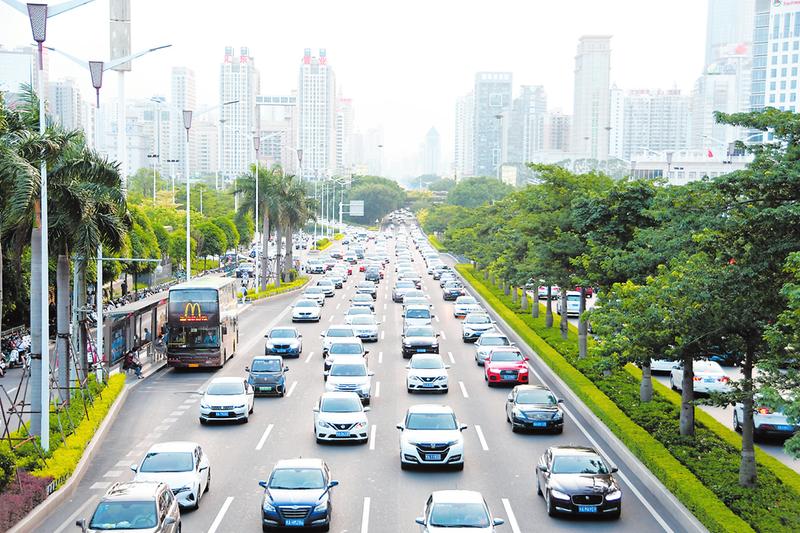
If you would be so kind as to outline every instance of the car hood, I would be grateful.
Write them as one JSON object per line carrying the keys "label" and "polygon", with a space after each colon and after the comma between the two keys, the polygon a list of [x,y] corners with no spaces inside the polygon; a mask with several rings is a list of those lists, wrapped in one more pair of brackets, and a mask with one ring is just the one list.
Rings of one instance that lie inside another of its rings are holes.
{"label": "car hood", "polygon": [[268,339],[266,344],[271,346],[278,345],[287,345],[291,347],[295,347],[299,346],[299,339],[288,338],[282,339],[277,338],[273,339]]}
{"label": "car hood", "polygon": [[267,489],[265,492],[265,499],[274,505],[294,505],[315,506],[325,491],[324,489],[300,489],[296,490],[274,489]]}
{"label": "car hood", "polygon": [[438,339],[435,337],[403,337],[403,343],[413,346],[427,345],[436,344]]}
{"label": "car hood", "polygon": [[346,423],[354,424],[359,422],[366,423],[367,419],[365,412],[349,412],[345,413],[325,412],[318,413],[319,420],[322,420],[326,422],[338,424],[348,424]]}
{"label": "car hood", "polygon": [[469,329],[477,331],[482,331],[494,328],[494,324],[467,323],[463,323],[463,327]]}
{"label": "car hood", "polygon": [[402,432],[402,438],[409,443],[444,443],[459,440],[461,437],[461,432],[458,430],[409,430],[407,429]]}
{"label": "car hood", "polygon": [[406,326],[427,325],[431,325],[431,318],[429,317],[427,318],[405,318],[404,320]]}
{"label": "car hood", "polygon": [[488,370],[515,370],[519,371],[527,367],[524,362],[492,362],[487,365]]}
{"label": "car hood", "polygon": [[493,533],[497,530],[492,526],[488,526],[484,528],[470,527],[460,527],[456,528],[452,527],[444,527],[428,526],[426,531],[430,533],[474,533],[483,531],[489,533]]}
{"label": "car hood", "polygon": [[293,314],[298,314],[302,312],[306,312],[312,314],[319,313],[320,309],[319,308],[309,307],[296,307],[294,308],[293,309]]}
{"label": "car hood", "polygon": [[282,373],[278,372],[251,372],[249,376],[251,379],[251,383],[280,383],[284,377]]}
{"label": "car hood", "polygon": [[246,403],[246,395],[242,394],[236,395],[217,395],[205,394],[201,402],[202,404],[211,406],[212,405],[216,406],[225,405],[227,406],[232,405],[240,405]]}
{"label": "car hood", "polygon": [[332,385],[343,384],[350,384],[363,385],[369,383],[371,377],[367,376],[329,376],[327,382]]}
{"label": "car hood", "polygon": [[503,346],[483,345],[484,346],[479,345],[477,346],[476,347],[477,351],[482,354],[487,354],[494,349],[502,347]]}
{"label": "car hood", "polygon": [[154,481],[163,482],[169,485],[170,489],[175,489],[186,486],[192,487],[197,480],[196,472],[193,470],[186,472],[139,472],[135,474],[133,481]]}
{"label": "car hood", "polygon": [[445,369],[415,369],[413,368],[408,370],[409,377],[411,376],[428,377],[447,376],[447,373]]}
{"label": "car hood", "polygon": [[550,487],[556,489],[571,495],[578,493],[594,493],[605,494],[613,488],[617,490],[618,486],[611,474],[599,474],[595,475],[587,474],[553,474],[550,478]]}

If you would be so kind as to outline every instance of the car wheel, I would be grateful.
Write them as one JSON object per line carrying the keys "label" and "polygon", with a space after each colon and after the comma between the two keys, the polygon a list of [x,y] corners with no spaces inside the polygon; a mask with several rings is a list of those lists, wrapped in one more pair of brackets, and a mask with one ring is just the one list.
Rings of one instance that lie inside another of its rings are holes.
{"label": "car wheel", "polygon": [[462,462],[455,465],[455,470],[458,471],[463,471],[465,463],[462,460]]}
{"label": "car wheel", "polygon": [[442,390],[442,394],[448,394],[449,390],[449,386],[448,388],[446,388]]}
{"label": "car wheel", "polygon": [[209,467],[207,482],[206,486],[204,490],[204,493],[206,493],[210,490],[211,478],[211,471]]}
{"label": "car wheel", "polygon": [[321,531],[326,532],[330,530],[330,523],[326,523],[321,527]]}
{"label": "car wheel", "polygon": [[254,405],[250,407],[248,414],[252,414],[254,409]]}
{"label": "car wheel", "polygon": [[548,515],[552,517],[556,516],[557,512],[554,503],[552,502],[552,498],[549,493],[545,499],[546,502]]}
{"label": "car wheel", "polygon": [[198,491],[196,495],[195,496],[195,504],[190,508],[195,511],[199,509],[200,499],[200,493],[199,488],[198,486]]}
{"label": "car wheel", "polygon": [[246,416],[242,419],[242,423],[245,424],[247,424],[249,420],[249,418],[250,417]]}
{"label": "car wheel", "polygon": [[401,470],[408,470],[410,467],[410,465],[402,461],[400,462]]}
{"label": "car wheel", "polygon": [[367,398],[364,402],[365,407],[366,406],[369,406],[371,402],[371,398]]}
{"label": "car wheel", "polygon": [[540,481],[538,475],[537,476],[537,495],[542,496],[543,496],[543,493],[541,489]]}
{"label": "car wheel", "polygon": [[519,428],[512,420],[511,424],[511,428],[513,433],[517,433],[519,432]]}
{"label": "car wheel", "polygon": [[670,388],[674,391],[678,391],[678,389],[675,384],[672,376],[670,376]]}
{"label": "car wheel", "polygon": [[738,411],[734,409],[733,416],[733,426],[735,431],[740,432],[742,431],[742,428],[741,423],[738,416]]}
{"label": "car wheel", "polygon": [[407,387],[407,392],[410,394],[414,393],[413,392],[413,390],[409,387]]}
{"label": "car wheel", "polygon": [[204,419],[202,418],[198,419],[200,420],[200,424],[202,425],[206,425],[207,423],[208,422]]}

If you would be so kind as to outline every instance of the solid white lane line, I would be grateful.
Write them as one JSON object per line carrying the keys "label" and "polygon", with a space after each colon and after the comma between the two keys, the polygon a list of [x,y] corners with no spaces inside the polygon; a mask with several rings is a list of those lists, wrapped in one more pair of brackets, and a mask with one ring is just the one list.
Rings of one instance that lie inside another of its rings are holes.
{"label": "solid white lane line", "polygon": [[455,364],[454,356],[453,355],[451,351],[448,351],[448,356],[450,360],[451,364]]}
{"label": "solid white lane line", "polygon": [[382,364],[383,358],[383,353],[381,350],[378,355],[378,363],[381,364]]}
{"label": "solid white lane line", "polygon": [[257,451],[262,449],[269,435],[273,428],[273,424],[269,424],[266,428],[258,443],[255,448]]}
{"label": "solid white lane line", "polygon": [[369,445],[369,449],[374,451],[375,447],[376,425],[372,425],[370,430]]}
{"label": "solid white lane line", "polygon": [[513,533],[521,533],[518,523],[515,516],[508,499],[502,497],[502,502],[505,509],[509,525]]}
{"label": "solid white lane line", "polygon": [[374,397],[376,397],[376,398],[380,396],[380,381],[376,381],[375,386]]}
{"label": "solid white lane line", "polygon": [[384,303],[384,310],[387,310],[388,306],[388,304],[386,303]]}
{"label": "solid white lane line", "polygon": [[84,512],[91,504],[96,503],[98,496],[92,496],[85,501],[60,527],[56,529],[53,533],[61,533],[68,528],[75,528],[75,522]]}
{"label": "solid white lane line", "polygon": [[486,440],[482,431],[482,430],[479,425],[474,425],[476,433],[478,436],[481,446],[484,451],[488,451],[489,449]]}
{"label": "solid white lane line", "polygon": [[459,381],[459,386],[461,390],[462,394],[464,398],[469,398],[469,395],[463,382],[464,381]]}
{"label": "solid white lane line", "polygon": [[291,397],[296,387],[298,382],[296,381],[294,381],[290,386],[286,394],[286,398]]}
{"label": "solid white lane line", "polygon": [[370,497],[365,497],[364,500],[362,515],[361,533],[368,533],[369,527],[370,503]]}
{"label": "solid white lane line", "polygon": [[442,330],[440,333],[443,340],[447,340],[446,333]]}
{"label": "solid white lane line", "polygon": [[230,496],[226,498],[226,499],[217,515],[207,533],[215,533],[219,527],[222,521],[234,498],[235,497]]}
{"label": "solid white lane line", "polygon": [[383,340],[385,337],[385,331],[381,331],[381,339]]}
{"label": "solid white lane line", "polygon": [[17,389],[19,387],[15,387],[7,391],[9,395],[13,394]]}
{"label": "solid white lane line", "polygon": [[311,353],[310,351],[304,362],[307,363],[309,363],[312,358],[314,354],[313,350]]}

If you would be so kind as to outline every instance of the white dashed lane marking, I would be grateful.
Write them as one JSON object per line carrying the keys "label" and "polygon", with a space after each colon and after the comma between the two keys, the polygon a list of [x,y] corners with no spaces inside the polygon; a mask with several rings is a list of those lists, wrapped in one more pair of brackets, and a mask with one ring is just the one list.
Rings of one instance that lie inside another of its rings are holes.
{"label": "white dashed lane marking", "polygon": [[475,430],[480,442],[481,446],[484,451],[488,451],[489,450],[488,445],[485,438],[481,428],[479,425],[475,425]]}
{"label": "white dashed lane marking", "polygon": [[461,390],[462,394],[464,398],[469,398],[469,395],[463,382],[464,381],[459,381],[459,386]]}

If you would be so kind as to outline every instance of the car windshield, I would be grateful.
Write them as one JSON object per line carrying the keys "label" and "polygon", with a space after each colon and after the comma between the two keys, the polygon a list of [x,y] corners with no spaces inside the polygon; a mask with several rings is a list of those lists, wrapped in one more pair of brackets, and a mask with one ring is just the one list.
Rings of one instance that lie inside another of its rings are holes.
{"label": "car windshield", "polygon": [[449,413],[410,413],[407,418],[406,428],[410,430],[458,430],[454,414]]}
{"label": "car windshield", "polygon": [[364,316],[357,316],[352,319],[352,325],[375,325],[376,323],[375,318],[369,314]]}
{"label": "car windshield", "polygon": [[167,338],[168,347],[188,348],[212,348],[219,347],[219,328],[201,328],[182,326],[170,326]]}
{"label": "car windshield", "polygon": [[415,287],[415,285],[412,281],[406,280],[401,280],[396,283],[396,288],[411,288]]}
{"label": "car windshield", "polygon": [[329,328],[326,334],[327,337],[353,337],[355,332],[350,328]]}
{"label": "car windshield", "polygon": [[477,324],[487,324],[491,322],[490,318],[486,315],[471,315],[466,318],[466,323]]}
{"label": "car windshield", "polygon": [[570,302],[580,302],[580,295],[578,294],[575,295],[569,294],[567,296],[567,301]]}
{"label": "car windshield", "polygon": [[308,287],[305,292],[309,294],[320,294],[323,292],[323,288],[319,286],[316,286],[312,287]]}
{"label": "car windshield", "polygon": [[502,351],[492,352],[491,357],[492,362],[520,361],[524,359],[521,353],[513,351]]}
{"label": "car windshield", "polygon": [[406,331],[406,337],[434,337],[434,332],[432,327],[409,327]]}
{"label": "car windshield", "polygon": [[320,408],[322,412],[342,413],[355,412],[359,412],[362,410],[360,400],[356,397],[345,398],[338,397],[334,398],[324,398],[321,403]]}
{"label": "car windshield", "polygon": [[370,295],[362,294],[357,294],[353,296],[353,301],[364,302],[373,302],[373,300]]}
{"label": "car windshield", "polygon": [[350,307],[347,314],[350,315],[371,315],[371,312],[369,308],[365,306],[353,306],[355,307]]}
{"label": "car windshield", "polygon": [[295,330],[291,329],[275,329],[270,332],[269,338],[296,338],[297,334]]}
{"label": "car windshield", "polygon": [[193,470],[193,454],[190,452],[152,452],[147,454],[140,467],[138,472],[184,472]]}
{"label": "car windshield", "polygon": [[481,503],[436,503],[431,512],[429,522],[429,526],[450,528],[453,527],[476,528],[485,528],[490,526],[489,517],[485,508]]}
{"label": "car windshield", "polygon": [[108,501],[99,503],[90,521],[89,528],[95,530],[125,530],[154,528],[157,524],[157,515],[155,501]]}
{"label": "car windshield", "polygon": [[427,309],[410,309],[406,311],[406,318],[430,318],[430,311]]}
{"label": "car windshield", "polygon": [[359,355],[363,354],[363,346],[359,343],[352,343],[343,342],[332,344],[328,351],[332,354]]}
{"label": "car windshield", "polygon": [[316,468],[282,468],[274,470],[269,480],[268,487],[272,489],[281,490],[316,489],[322,489],[326,486],[323,471]]}
{"label": "car windshield", "polygon": [[516,403],[521,404],[538,404],[555,405],[557,401],[550,391],[542,390],[524,390],[519,392],[516,397]]}
{"label": "car windshield", "polygon": [[212,382],[207,389],[207,394],[212,395],[235,395],[244,394],[244,386],[243,382],[238,381],[236,382]]}
{"label": "car windshield", "polygon": [[362,377],[367,375],[366,366],[359,364],[335,364],[331,367],[330,374],[332,376],[358,376]]}
{"label": "car windshield", "polygon": [[322,279],[317,282],[317,286],[320,287],[324,288],[325,287],[329,287],[333,284],[332,283],[330,280],[326,279]]}
{"label": "car windshield", "polygon": [[411,368],[416,369],[440,369],[445,368],[441,358],[435,357],[425,357],[421,358],[417,357],[413,357],[411,363]]}
{"label": "car windshield", "polygon": [[280,359],[254,359],[251,367],[251,371],[256,373],[263,372],[280,372],[282,368],[282,364]]}
{"label": "car windshield", "polygon": [[451,289],[460,288],[461,286],[459,282],[457,281],[449,281],[445,284],[445,288]]}
{"label": "car windshield", "polygon": [[509,341],[506,337],[496,336],[491,336],[483,335],[479,341],[480,345],[487,346],[506,346],[511,345]]}
{"label": "car windshield", "polygon": [[297,301],[296,307],[316,307],[319,305],[314,302],[309,300],[303,300],[298,302]]}
{"label": "car windshield", "polygon": [[556,456],[553,461],[552,469],[552,473],[557,474],[608,474],[609,472],[603,460],[598,455],[577,455],[573,456]]}
{"label": "car windshield", "polygon": [[719,367],[718,363],[707,361],[694,361],[693,372],[722,372],[721,367]]}
{"label": "car windshield", "polygon": [[459,297],[456,303],[460,305],[475,304],[478,302],[475,298],[467,296],[461,296],[463,297]]}
{"label": "car windshield", "polygon": [[369,289],[373,289],[375,288],[375,284],[371,282],[359,282],[357,286],[358,288]]}

